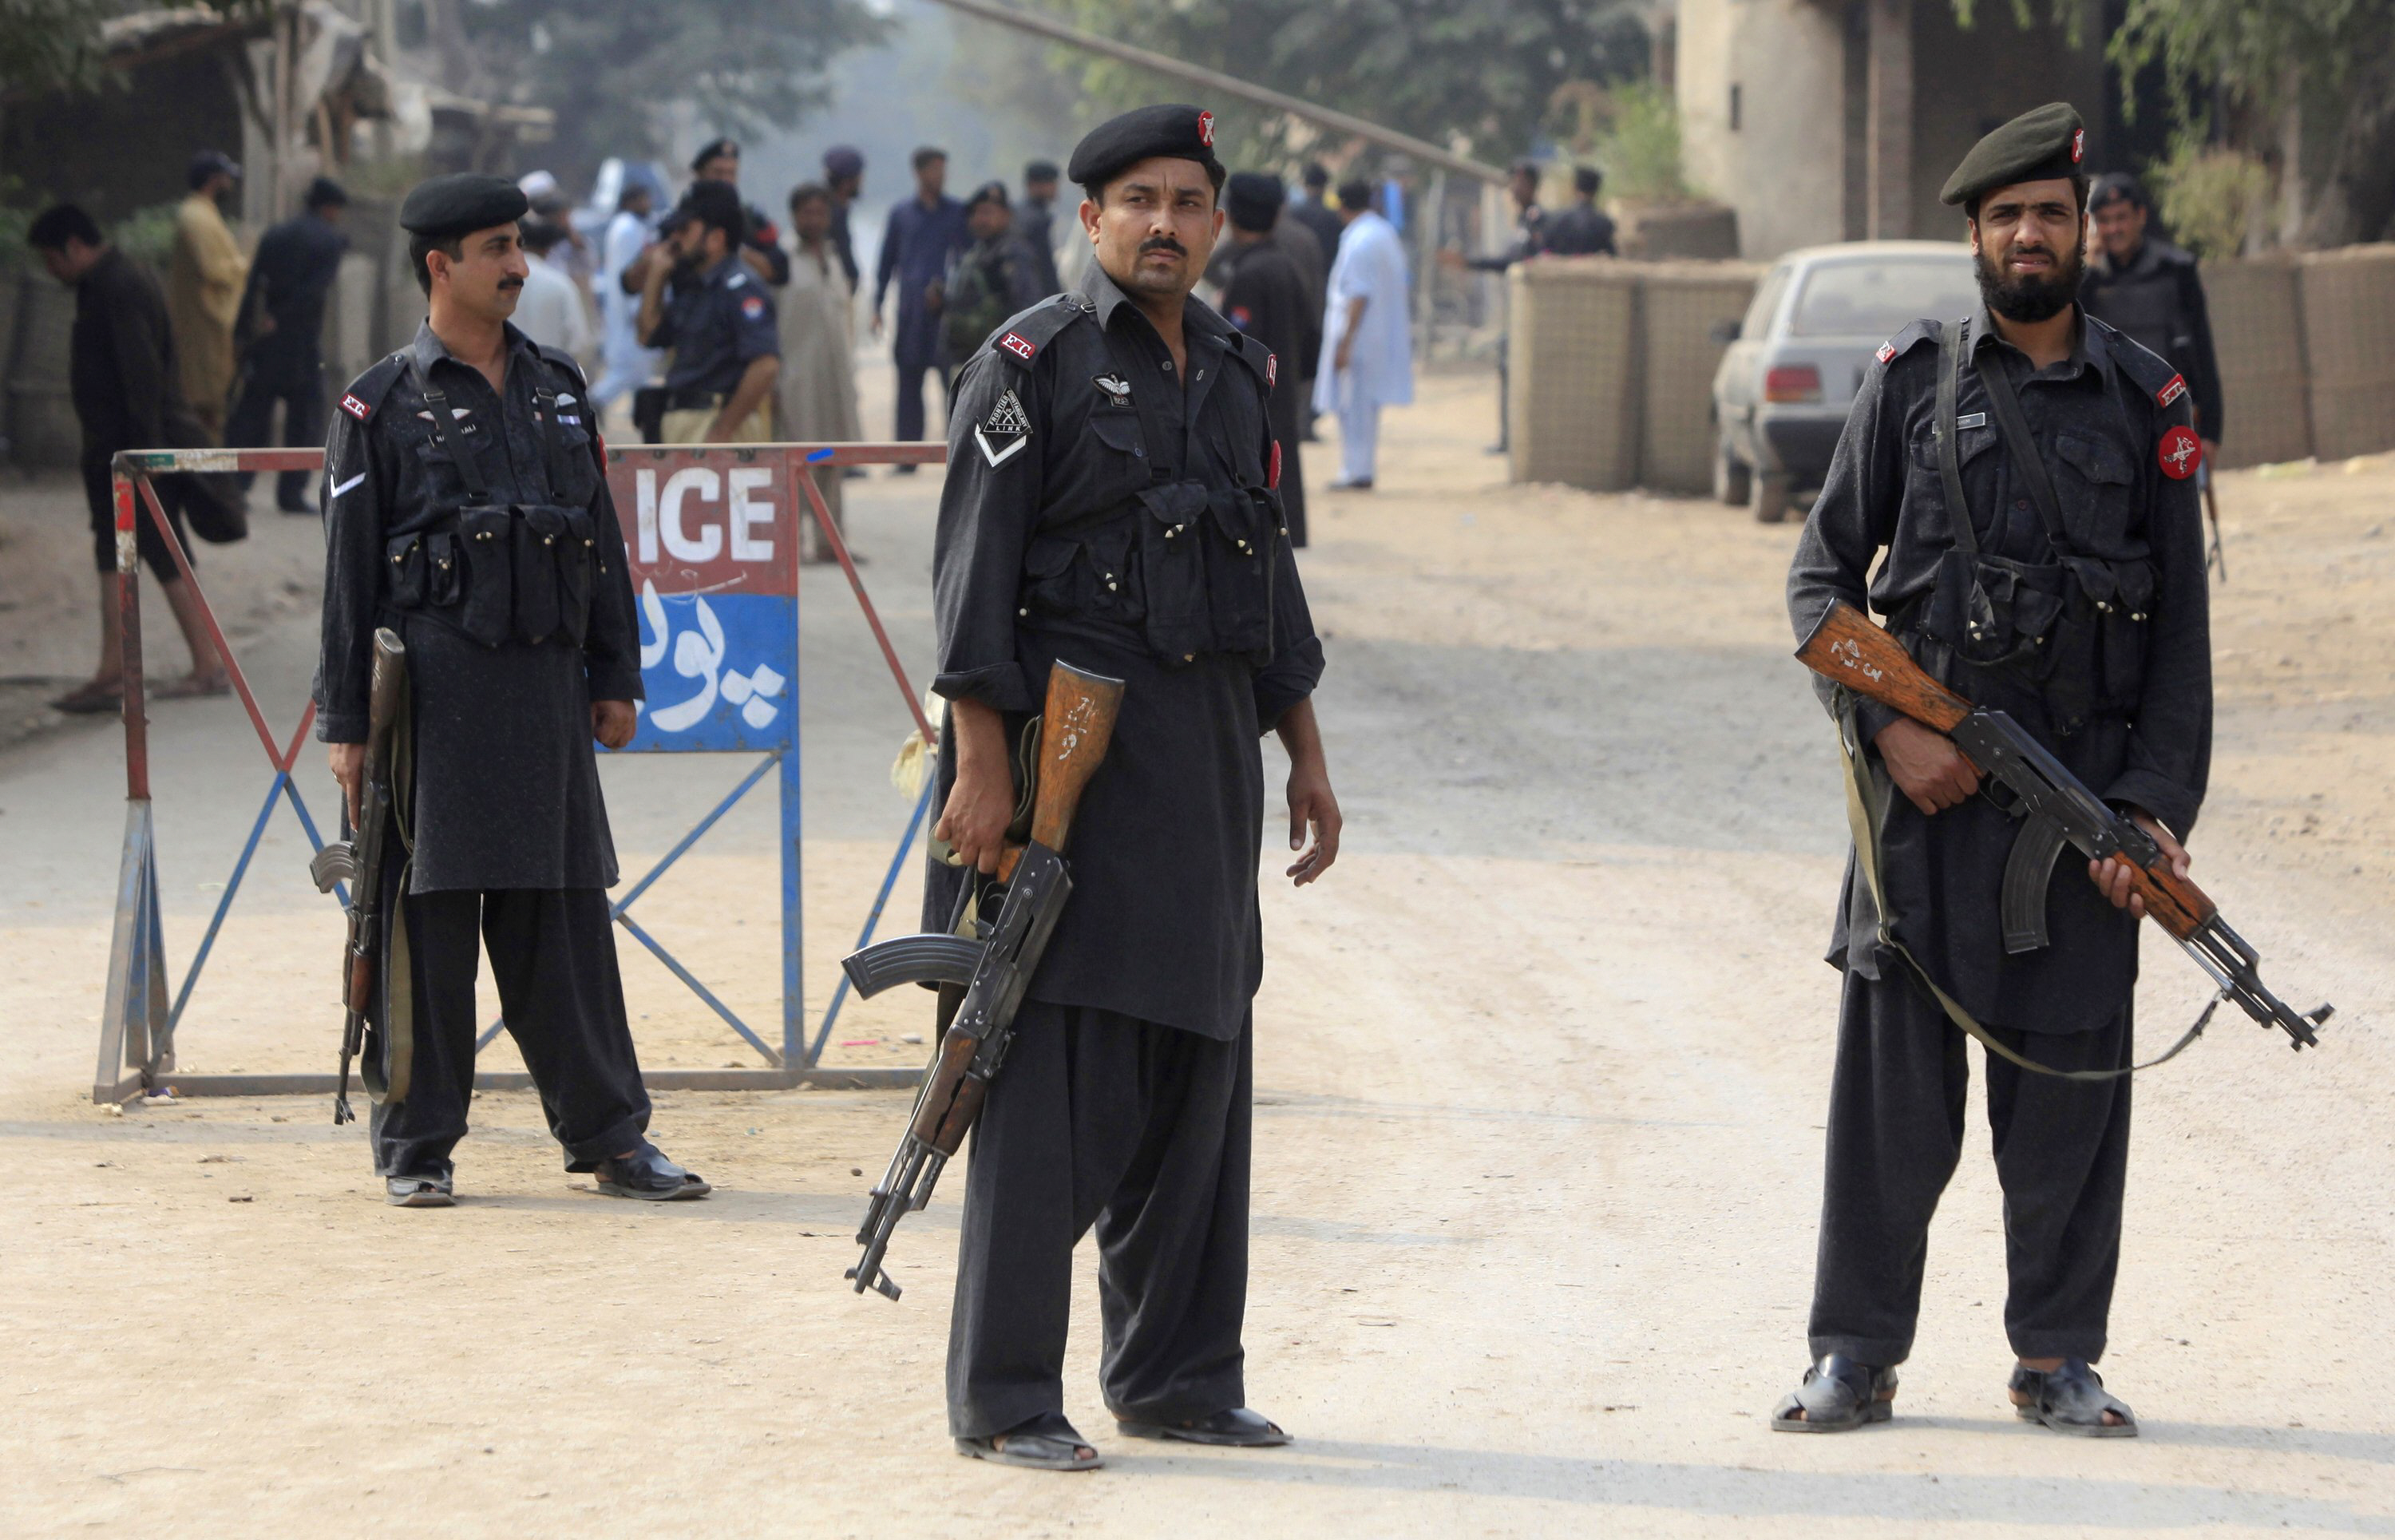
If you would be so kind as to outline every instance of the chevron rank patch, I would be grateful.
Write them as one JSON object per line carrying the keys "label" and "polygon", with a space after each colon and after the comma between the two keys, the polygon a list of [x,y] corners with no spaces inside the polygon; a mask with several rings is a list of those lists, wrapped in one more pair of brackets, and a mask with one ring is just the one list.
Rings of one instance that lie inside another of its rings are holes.
{"label": "chevron rank patch", "polygon": [[1010,388],[1002,393],[987,418],[974,429],[975,441],[990,468],[996,469],[1015,456],[1027,445],[1032,431],[1027,416],[1013,390]]}

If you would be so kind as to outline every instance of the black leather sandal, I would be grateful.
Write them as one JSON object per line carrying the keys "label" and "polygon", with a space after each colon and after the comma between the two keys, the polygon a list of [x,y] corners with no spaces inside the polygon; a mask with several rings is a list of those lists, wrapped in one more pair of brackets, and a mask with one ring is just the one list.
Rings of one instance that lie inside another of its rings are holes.
{"label": "black leather sandal", "polygon": [[1186,1441],[1200,1444],[1235,1447],[1272,1447],[1289,1444],[1290,1437],[1277,1425],[1253,1411],[1243,1407],[1219,1411],[1202,1417],[1172,1423],[1164,1423],[1118,1418],[1118,1428],[1127,1437]]}
{"label": "black leather sandal", "polygon": [[655,1146],[645,1143],[629,1157],[602,1159],[594,1170],[596,1190],[608,1196],[658,1201],[696,1199],[706,1196],[712,1188],[700,1177],[667,1159]]}
{"label": "black leather sandal", "polygon": [[[2130,1408],[2104,1389],[2100,1376],[2084,1358],[2069,1358],[2055,1371],[2043,1372],[2017,1365],[2007,1387],[2018,1416],[2059,1432],[2090,1438],[2125,1438],[2138,1436],[2138,1426]],[[2107,1413],[2120,1416],[2118,1425],[2105,1422]]]}
{"label": "black leather sandal", "polygon": [[1061,1413],[1045,1413],[1035,1416],[1000,1434],[978,1438],[956,1437],[956,1451],[961,1455],[1023,1467],[1064,1471],[1093,1470],[1103,1466],[1104,1458],[1072,1426]]}
{"label": "black leather sandal", "polygon": [[1770,1417],[1772,1430],[1800,1433],[1835,1433],[1889,1421],[1898,1381],[1895,1370],[1864,1364],[1844,1355],[1831,1354],[1807,1369],[1799,1387],[1782,1400]]}

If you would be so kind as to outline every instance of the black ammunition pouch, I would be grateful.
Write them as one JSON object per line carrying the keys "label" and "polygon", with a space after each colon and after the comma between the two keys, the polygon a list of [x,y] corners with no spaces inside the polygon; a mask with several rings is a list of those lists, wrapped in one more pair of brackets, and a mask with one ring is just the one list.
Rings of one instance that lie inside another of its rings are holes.
{"label": "black ammunition pouch", "polygon": [[1041,533],[1025,551],[1020,604],[1023,615],[1112,623],[1134,633],[1157,659],[1177,666],[1210,653],[1239,654],[1260,662],[1271,655],[1275,541],[1281,538],[1278,492],[1246,488],[1211,490],[1200,481],[1159,483],[1139,490],[1128,505],[1096,521]]}

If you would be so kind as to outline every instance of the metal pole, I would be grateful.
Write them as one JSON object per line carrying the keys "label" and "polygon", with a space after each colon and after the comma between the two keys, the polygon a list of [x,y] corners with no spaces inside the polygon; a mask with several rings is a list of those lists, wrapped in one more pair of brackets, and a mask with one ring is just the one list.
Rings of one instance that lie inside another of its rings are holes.
{"label": "metal pole", "polygon": [[1356,116],[1161,54],[1086,33],[1058,21],[986,0],[937,0],[950,8],[994,23],[1029,33],[1315,124],[1335,134],[1361,138],[1383,148],[1501,186],[1508,180],[1506,171]]}

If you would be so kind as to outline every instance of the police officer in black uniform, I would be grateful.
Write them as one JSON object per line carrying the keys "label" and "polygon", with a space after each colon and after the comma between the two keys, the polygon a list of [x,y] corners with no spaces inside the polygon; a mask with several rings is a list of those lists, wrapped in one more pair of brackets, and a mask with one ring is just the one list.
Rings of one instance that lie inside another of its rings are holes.
{"label": "police officer in black uniform", "polygon": [[1256,874],[1265,819],[1261,734],[1277,731],[1290,754],[1290,824],[1295,882],[1310,883],[1336,857],[1340,822],[1309,698],[1323,664],[1282,521],[1266,405],[1284,365],[1191,295],[1223,225],[1211,113],[1163,105],[1126,113],[1089,134],[1068,165],[1094,259],[1081,285],[1008,320],[966,366],[958,387],[934,556],[939,692],[949,702],[939,761],[944,803],[936,831],[962,864],[931,866],[926,928],[947,928],[963,882],[995,869],[1016,797],[1008,759],[1058,658],[1128,681],[1109,755],[1078,808],[1071,856],[1076,889],[1027,990],[1010,1055],[973,1135],[947,1369],[950,1428],[962,1454],[1049,1468],[1088,1468],[1098,1455],[1064,1416],[1062,1379],[1075,1241],[1094,1224],[1101,1251],[1105,1401],[1127,1435],[1250,1446],[1286,1442],[1284,1432],[1243,1405],[1252,998],[1263,969]]}
{"label": "police officer in black uniform", "polygon": [[[735,248],[759,277],[773,287],[784,286],[789,280],[788,254],[781,245],[779,232],[770,217],[754,203],[737,202],[744,222],[734,233]],[[736,201],[742,148],[736,141],[721,137],[702,147],[690,165],[696,185],[716,184],[733,189]]]}
{"label": "police officer in black uniform", "polygon": [[661,427],[662,443],[763,442],[772,439],[768,410],[779,367],[779,335],[773,299],[739,253],[738,233],[744,219],[735,191],[721,182],[699,182],[686,192],[666,242],[673,264],[653,263],[645,275],[637,324],[643,345],[673,350],[664,383],[667,392]]}
{"label": "police officer in black uniform", "polygon": [[[271,227],[262,237],[250,270],[237,329],[245,341],[239,392],[226,426],[226,444],[245,447],[265,446],[275,404],[284,408],[284,443],[300,446],[313,445],[324,432],[325,392],[321,350],[324,313],[349,243],[338,223],[349,202],[345,190],[328,178],[317,177],[305,192],[302,214]],[[277,476],[277,507],[286,513],[313,514],[304,494],[310,472],[287,470]],[[252,478],[245,471],[240,478],[245,489]]]}
{"label": "police officer in black uniform", "polygon": [[[2076,111],[2056,102],[1999,127],[1967,154],[1942,194],[1966,212],[1984,304],[1972,315],[1915,322],[1880,350],[1863,382],[1790,572],[1787,598],[1797,634],[1808,635],[1834,600],[1872,608],[1925,670],[1971,700],[2008,712],[2090,788],[2147,827],[2180,870],[2207,778],[2212,711],[2205,580],[2193,472],[2201,458],[2185,389],[2170,365],[2077,308],[2084,221],[2084,131]],[[1814,1365],[1773,1416],[1784,1431],[1836,1431],[1885,1420],[1915,1333],[1929,1221],[1965,1138],[1965,1018],[2038,1070],[1992,1054],[1985,1069],[2011,1281],[2005,1324],[2018,1362],[2008,1391],[2020,1414],[2068,1433],[2127,1437],[2137,1423],[2089,1366],[2102,1355],[2118,1260],[2130,1108],[2129,1078],[2065,1079],[2045,1070],[2106,1074],[2130,1065],[2139,913],[2125,866],[2061,860],[2047,887],[2048,944],[2008,953],[2000,920],[2000,883],[2019,824],[1978,790],[1975,768],[1942,735],[1823,687],[1853,752],[1865,755],[1863,830],[1880,855],[1877,884],[1850,863],[1829,960],[1846,974],[1828,1125],[1825,1187],[1809,1335]],[[1924,987],[1931,979],[1956,1003],[1951,1015]]]}
{"label": "police officer in black uniform", "polygon": [[388,921],[375,1054],[396,1039],[397,1013],[405,1013],[414,1046],[405,1098],[376,1106],[371,1137],[391,1204],[436,1208],[452,1202],[452,1148],[466,1132],[478,1022],[474,999],[478,944],[488,951],[503,1011],[572,1172],[593,1172],[602,1193],[651,1200],[703,1196],[708,1185],[666,1159],[643,1136],[651,1113],[627,1024],[606,891],[618,877],[591,741],[629,743],[642,690],[632,590],[582,373],[567,354],[537,347],[507,322],[527,272],[517,228],[528,202],[512,182],[464,173],[430,179],[408,194],[399,215],[430,312],[413,343],[359,376],[337,405],[326,449],[326,583],[316,699],[319,733],[354,810],[368,716],[373,631],[388,625],[406,643],[409,686],[398,763],[401,806],[383,909]]}
{"label": "police officer in black uniform", "polygon": [[2219,372],[2204,292],[2195,259],[2184,250],[2147,233],[2150,206],[2141,184],[2127,173],[2111,173],[2097,179],[2088,203],[2097,246],[2084,281],[2080,300],[2086,312],[2116,328],[2171,364],[2186,381],[2195,410],[2195,426],[2209,449],[2222,440],[2225,419]]}

